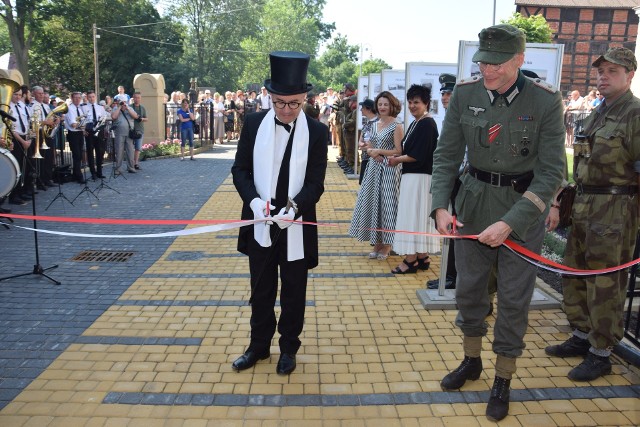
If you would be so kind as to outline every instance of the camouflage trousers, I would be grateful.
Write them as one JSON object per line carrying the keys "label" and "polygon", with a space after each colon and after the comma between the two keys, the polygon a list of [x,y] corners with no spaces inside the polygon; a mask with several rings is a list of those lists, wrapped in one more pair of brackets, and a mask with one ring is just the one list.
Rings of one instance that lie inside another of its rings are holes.
{"label": "camouflage trousers", "polygon": [[[607,195],[577,194],[572,211],[572,225],[566,246],[564,262],[567,266],[584,269],[599,269],[616,266],[630,261],[633,255],[638,227],[637,200],[625,195]],[[616,345],[623,336],[623,314],[628,282],[628,274],[625,269],[614,273],[588,276],[566,276],[563,280],[563,308],[572,327],[588,334],[590,343],[594,348],[603,349]]]}

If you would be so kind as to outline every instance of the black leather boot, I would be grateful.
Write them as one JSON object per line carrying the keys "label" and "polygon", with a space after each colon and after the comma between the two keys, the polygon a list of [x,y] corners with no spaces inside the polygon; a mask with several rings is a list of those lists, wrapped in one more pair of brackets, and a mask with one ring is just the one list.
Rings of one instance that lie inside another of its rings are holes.
{"label": "black leather boot", "polygon": [[489,401],[486,410],[486,415],[489,420],[496,422],[501,420],[508,415],[510,392],[510,380],[499,377],[495,377]]}
{"label": "black leather boot", "polygon": [[545,354],[556,357],[569,357],[586,356],[589,352],[591,345],[588,340],[579,338],[573,334],[568,340],[558,345],[547,346],[545,349]]}
{"label": "black leather boot", "polygon": [[456,390],[460,388],[465,384],[466,380],[477,380],[482,372],[482,362],[481,357],[471,357],[465,356],[464,360],[461,362],[460,366],[450,373],[445,376],[441,382],[441,386],[443,390]]}

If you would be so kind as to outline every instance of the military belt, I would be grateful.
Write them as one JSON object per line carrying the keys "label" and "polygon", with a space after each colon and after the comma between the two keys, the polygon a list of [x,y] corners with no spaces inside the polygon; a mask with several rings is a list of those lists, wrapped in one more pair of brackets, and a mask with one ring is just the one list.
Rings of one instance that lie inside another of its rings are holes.
{"label": "military belt", "polygon": [[594,186],[578,184],[577,189],[579,193],[590,194],[620,195],[633,195],[638,193],[638,186],[633,185],[623,186]]}
{"label": "military belt", "polygon": [[533,177],[533,172],[529,171],[522,174],[515,175],[499,173],[500,172],[489,172],[481,170],[469,165],[467,172],[472,176],[477,179],[496,187],[513,186],[514,181],[518,181],[523,178]]}

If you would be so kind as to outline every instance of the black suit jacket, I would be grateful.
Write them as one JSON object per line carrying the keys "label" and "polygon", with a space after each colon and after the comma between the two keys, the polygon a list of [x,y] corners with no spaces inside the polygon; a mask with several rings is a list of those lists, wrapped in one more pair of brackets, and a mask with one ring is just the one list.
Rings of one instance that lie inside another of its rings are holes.
{"label": "black suit jacket", "polygon": [[[323,124],[306,116],[309,130],[309,142],[307,167],[303,186],[299,193],[293,197],[298,209],[297,217],[302,216],[305,221],[316,222],[316,205],[324,190],[324,182],[327,164],[327,154],[328,128]],[[258,129],[267,112],[260,112],[247,115],[243,126],[238,145],[235,161],[232,167],[233,182],[243,202],[241,219],[248,220],[255,218],[249,204],[255,198],[260,197],[255,187],[253,173],[253,152]],[[303,225],[303,236],[305,259],[307,263],[307,268],[311,269],[318,265],[318,236],[317,227],[312,225]],[[253,239],[253,225],[240,228],[238,243],[238,251],[249,256],[248,247],[249,239]]]}

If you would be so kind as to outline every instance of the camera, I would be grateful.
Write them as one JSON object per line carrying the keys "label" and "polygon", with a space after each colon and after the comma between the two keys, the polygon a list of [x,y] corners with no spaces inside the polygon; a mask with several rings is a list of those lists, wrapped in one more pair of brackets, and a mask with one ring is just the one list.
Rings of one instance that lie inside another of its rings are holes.
{"label": "camera", "polygon": [[122,106],[126,105],[125,102],[126,101],[120,101],[119,105]]}

